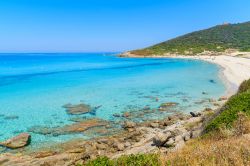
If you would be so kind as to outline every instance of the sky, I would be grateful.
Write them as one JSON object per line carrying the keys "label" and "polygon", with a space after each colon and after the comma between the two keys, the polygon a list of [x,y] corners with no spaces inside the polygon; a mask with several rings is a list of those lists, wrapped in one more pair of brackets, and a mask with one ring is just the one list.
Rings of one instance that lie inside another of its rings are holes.
{"label": "sky", "polygon": [[119,52],[133,49],[142,48],[194,31],[206,28],[226,22],[235,23],[250,21],[250,0],[0,0],[0,52]]}

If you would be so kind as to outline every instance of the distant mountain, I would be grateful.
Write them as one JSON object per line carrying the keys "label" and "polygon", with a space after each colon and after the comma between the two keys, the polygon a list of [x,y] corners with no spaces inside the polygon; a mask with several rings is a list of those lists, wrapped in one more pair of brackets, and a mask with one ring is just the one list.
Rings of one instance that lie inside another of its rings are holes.
{"label": "distant mountain", "polygon": [[236,51],[236,50],[244,52],[250,52],[250,22],[246,22],[244,23],[234,24],[230,24],[226,23],[222,25],[220,25],[207,29],[187,34],[155,45],[147,48],[136,50],[131,51],[124,54],[131,54],[139,56],[162,55],[195,55],[204,53],[221,53],[227,51]]}

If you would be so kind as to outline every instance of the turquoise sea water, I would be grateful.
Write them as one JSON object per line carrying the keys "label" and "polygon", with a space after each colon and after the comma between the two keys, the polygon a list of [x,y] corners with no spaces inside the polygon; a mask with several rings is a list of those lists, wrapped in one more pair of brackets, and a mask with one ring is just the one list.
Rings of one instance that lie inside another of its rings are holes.
{"label": "turquoise sea water", "polygon": [[[181,104],[175,110],[184,112],[199,111],[206,107],[210,107],[209,103],[201,101],[210,98],[217,98],[225,93],[225,86],[218,76],[219,69],[216,65],[196,60],[170,59],[156,59],[118,58],[112,53],[100,54],[102,53],[86,53],[82,54],[0,54],[0,139],[1,141],[18,134],[22,132],[26,132],[34,126],[57,127],[75,123],[71,121],[72,117],[95,117],[111,121],[117,119],[112,115],[116,113],[121,113],[132,110],[139,111],[146,106],[153,109],[158,108],[161,103],[168,102],[177,102]],[[89,137],[83,133],[79,134],[71,134],[58,136],[37,134],[31,132],[32,138],[31,147],[38,147],[48,142],[63,142],[73,138],[78,138]],[[68,103],[76,104],[83,103],[91,105],[92,107],[101,106],[94,114],[88,114],[76,116],[69,115],[62,106]],[[161,118],[166,115],[159,112],[153,116],[136,119],[138,121]],[[160,100],[158,101],[151,99],[156,97]],[[206,91],[206,95],[201,93]]]}

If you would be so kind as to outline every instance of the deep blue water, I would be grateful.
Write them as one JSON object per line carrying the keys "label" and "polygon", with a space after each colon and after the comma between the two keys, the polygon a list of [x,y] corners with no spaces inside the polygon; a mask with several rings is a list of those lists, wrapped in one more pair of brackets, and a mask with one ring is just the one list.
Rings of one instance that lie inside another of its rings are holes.
{"label": "deep blue water", "polygon": [[[218,76],[219,71],[219,67],[213,64],[196,60],[170,59],[157,59],[117,58],[115,54],[91,53],[85,53],[83,54],[0,54],[0,139],[4,140],[19,133],[29,131],[29,129],[35,126],[57,127],[72,123],[72,115],[68,115],[62,106],[68,103],[77,104],[82,102],[91,105],[92,107],[101,106],[94,114],[81,115],[81,117],[96,117],[107,120],[115,120],[114,113],[122,113],[132,109],[138,111],[146,106],[152,108],[157,108],[162,102],[177,102],[181,104],[175,110],[185,112],[198,111],[206,107],[212,107],[206,102],[200,102],[201,100],[211,98],[217,98],[225,93],[225,86]],[[59,136],[30,133],[32,136],[32,147],[43,145],[48,142],[63,142],[73,138],[90,137],[86,134],[72,134]],[[163,118],[164,114],[160,113],[149,117],[145,117],[137,120],[145,120],[148,118]],[[160,99],[158,101],[151,99],[156,97]],[[208,92],[207,96],[201,93]]]}

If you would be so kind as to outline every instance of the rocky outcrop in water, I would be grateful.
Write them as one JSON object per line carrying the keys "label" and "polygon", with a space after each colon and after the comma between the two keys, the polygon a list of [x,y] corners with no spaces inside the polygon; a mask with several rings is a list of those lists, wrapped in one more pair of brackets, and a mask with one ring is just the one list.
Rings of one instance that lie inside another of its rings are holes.
{"label": "rocky outcrop in water", "polygon": [[168,103],[163,103],[159,106],[158,110],[161,111],[167,111],[169,108],[174,107],[178,105],[178,103],[174,102],[166,102]]}
{"label": "rocky outcrop in water", "polygon": [[92,111],[91,107],[89,105],[83,104],[74,105],[70,104],[67,104],[62,107],[66,108],[67,113],[71,115],[79,115],[89,113]]}
{"label": "rocky outcrop in water", "polygon": [[31,140],[31,135],[27,133],[23,133],[19,134],[19,135],[9,139],[3,142],[0,142],[0,145],[11,149],[16,149],[24,147],[30,144]]}
{"label": "rocky outcrop in water", "polygon": [[92,119],[82,119],[82,120],[72,124],[63,126],[61,127],[55,127],[51,128],[40,126],[35,126],[30,129],[29,130],[29,131],[34,133],[39,134],[45,135],[50,134],[55,135],[53,136],[64,135],[74,133],[80,133],[85,131],[91,128],[104,126],[108,125],[108,122],[100,119],[94,118]]}

